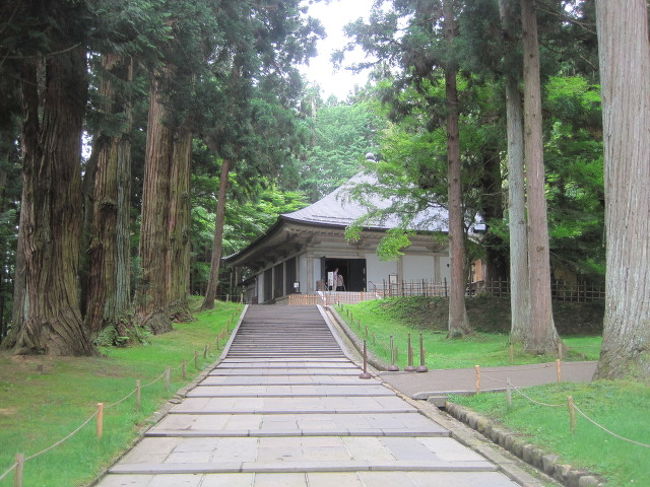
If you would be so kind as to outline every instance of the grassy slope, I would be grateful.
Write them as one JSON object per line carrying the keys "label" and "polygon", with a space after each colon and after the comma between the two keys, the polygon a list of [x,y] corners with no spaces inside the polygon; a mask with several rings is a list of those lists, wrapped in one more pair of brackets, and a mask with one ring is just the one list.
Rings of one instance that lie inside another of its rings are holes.
{"label": "grassy slope", "polygon": [[[15,454],[21,452],[28,456],[48,446],[73,430],[95,411],[97,402],[111,403],[123,397],[134,389],[135,380],[140,379],[145,384],[155,379],[168,367],[173,367],[171,393],[167,392],[162,381],[142,390],[142,411],[134,411],[133,397],[120,405],[105,411],[105,432],[101,442],[96,439],[94,421],[61,446],[25,464],[25,485],[63,487],[86,485],[132,441],[151,414],[178,389],[199,372],[194,367],[194,350],[199,351],[199,369],[215,361],[220,352],[213,347],[216,335],[228,325],[231,317],[240,313],[241,305],[220,302],[215,310],[199,314],[193,323],[176,324],[173,332],[150,338],[150,344],[136,347],[101,349],[103,357],[81,358],[17,357],[0,354],[0,446],[0,475],[13,463]],[[180,371],[180,363],[187,360],[188,379],[183,382]],[[1,487],[13,485],[12,474],[0,482]],[[212,349],[207,359],[203,359],[203,347],[208,343]]]}
{"label": "grassy slope", "polygon": [[582,467],[603,475],[608,479],[608,487],[650,485],[650,449],[630,444],[607,434],[578,415],[575,435],[570,433],[566,401],[570,394],[579,408],[596,421],[616,433],[643,443],[650,444],[650,423],[647,412],[650,401],[650,388],[639,384],[620,381],[599,381],[589,384],[553,384],[526,389],[526,393],[534,399],[543,403],[563,405],[556,408],[537,406],[517,394],[513,394],[513,407],[508,411],[503,393],[491,393],[468,397],[454,397],[452,400],[496,419],[511,429],[528,437],[528,441],[561,456],[563,462]]}
{"label": "grassy slope", "polygon": [[[360,337],[364,337],[367,325],[369,348],[383,360],[389,361],[389,337],[393,335],[399,352],[397,363],[402,367],[406,365],[406,344],[408,332],[412,335],[415,353],[414,362],[419,364],[417,336],[422,332],[426,351],[426,363],[429,368],[455,368],[472,367],[477,364],[484,366],[492,366],[549,362],[556,356],[535,356],[524,353],[516,348],[511,362],[506,330],[509,326],[509,315],[503,311],[505,302],[486,298],[468,299],[468,312],[470,320],[479,331],[468,337],[456,340],[446,340],[446,324],[447,308],[445,300],[437,298],[392,298],[384,300],[369,301],[341,307],[343,316]],[[600,336],[568,336],[564,335],[563,340],[572,349],[567,360],[597,360],[600,349]],[[584,305],[573,309],[565,306],[562,312],[562,320],[568,324],[578,321],[571,318],[571,313],[585,315]],[[566,325],[564,329],[576,329]],[[584,326],[590,330],[596,326]],[[361,328],[357,324],[360,320]]]}

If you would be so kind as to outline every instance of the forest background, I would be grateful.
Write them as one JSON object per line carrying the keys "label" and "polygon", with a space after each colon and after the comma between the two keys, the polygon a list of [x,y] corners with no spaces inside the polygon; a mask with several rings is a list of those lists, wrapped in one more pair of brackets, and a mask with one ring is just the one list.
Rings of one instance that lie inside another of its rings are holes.
{"label": "forest background", "polygon": [[[309,17],[307,1],[78,1],[58,0],[47,4],[25,1],[1,5],[0,46],[1,123],[0,128],[0,341],[18,353],[92,354],[92,343],[109,327],[124,335],[134,325],[163,333],[173,321],[190,319],[187,294],[207,295],[205,308],[218,296],[239,294],[231,271],[220,267],[220,257],[240,250],[264,232],[279,216],[316,200],[362,169],[377,175],[377,186],[358,189],[358,198],[372,192],[397,198],[390,211],[405,215],[432,203],[453,207],[448,191],[450,78],[455,85],[462,212],[480,216],[488,226],[480,246],[469,246],[464,258],[482,257],[487,263],[489,279],[506,280],[509,276],[507,83],[513,78],[522,84],[522,43],[528,32],[519,21],[531,5],[539,43],[544,174],[543,190],[548,212],[548,243],[552,273],[589,283],[605,282],[605,210],[604,157],[596,9],[592,1],[552,0],[516,2],[490,0],[431,2],[377,1],[367,22],[360,20],[347,28],[352,44],[361,45],[371,60],[351,68],[371,70],[370,82],[344,100],[320,98],[318,86],[304,85],[295,66],[313,57],[316,40],[325,34],[317,21]],[[408,234],[396,232],[383,257],[394,259]],[[504,21],[504,10],[511,10],[515,22]],[[333,61],[345,64],[344,47]]]}

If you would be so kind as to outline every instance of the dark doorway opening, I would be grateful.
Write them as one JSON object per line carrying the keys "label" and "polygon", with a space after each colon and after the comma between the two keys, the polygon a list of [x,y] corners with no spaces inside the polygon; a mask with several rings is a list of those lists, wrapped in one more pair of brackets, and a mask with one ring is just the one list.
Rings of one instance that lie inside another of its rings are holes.
{"label": "dark doorway opening", "polygon": [[337,268],[339,273],[343,278],[344,290],[358,292],[366,290],[366,259],[343,259],[323,258],[321,261],[321,269],[323,282],[327,283],[327,277],[329,272],[334,272]]}

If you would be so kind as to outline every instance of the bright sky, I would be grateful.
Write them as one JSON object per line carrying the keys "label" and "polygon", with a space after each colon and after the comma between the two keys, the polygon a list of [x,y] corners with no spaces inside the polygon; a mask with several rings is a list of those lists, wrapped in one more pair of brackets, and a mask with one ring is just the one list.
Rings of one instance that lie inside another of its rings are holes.
{"label": "bright sky", "polygon": [[[309,66],[301,66],[301,71],[308,81],[318,84],[321,88],[321,94],[325,100],[332,94],[338,98],[344,100],[355,85],[364,86],[367,79],[367,72],[356,74],[342,68],[336,71],[330,60],[331,53],[342,48],[348,41],[343,31],[344,26],[360,17],[367,19],[373,0],[332,0],[327,3],[321,2],[310,5],[309,10],[309,15],[319,19],[325,30],[327,35],[325,39],[319,41],[317,47],[318,55],[311,59]],[[362,50],[356,52],[346,53],[344,65],[348,65],[352,62],[362,60],[364,56]]]}

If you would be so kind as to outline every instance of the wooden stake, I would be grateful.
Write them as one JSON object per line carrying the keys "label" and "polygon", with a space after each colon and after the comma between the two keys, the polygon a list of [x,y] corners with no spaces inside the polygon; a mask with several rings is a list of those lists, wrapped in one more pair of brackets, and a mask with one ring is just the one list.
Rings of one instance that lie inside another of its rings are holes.
{"label": "wooden stake", "polygon": [[567,396],[567,404],[569,416],[569,424],[571,433],[574,434],[576,429],[576,414],[574,405],[574,401],[572,397],[573,396]]}
{"label": "wooden stake", "polygon": [[475,386],[476,392],[477,394],[481,392],[481,378],[480,365],[475,365],[475,373],[476,377]]}
{"label": "wooden stake", "polygon": [[25,458],[24,454],[18,453],[15,458],[16,462],[14,477],[14,487],[23,487],[23,477]]}
{"label": "wooden stake", "polygon": [[411,339],[411,335],[410,332],[407,336],[407,367],[403,370],[408,372],[412,372],[416,371],[416,369],[413,364],[413,351]]}
{"label": "wooden stake", "polygon": [[97,403],[97,407],[96,428],[96,435],[99,441],[102,438],[103,434],[103,419],[104,403]]}
{"label": "wooden stake", "polygon": [[204,347],[203,356],[204,359],[207,358],[208,354],[208,346],[207,343]]}
{"label": "wooden stake", "polygon": [[558,383],[562,381],[561,361],[559,358],[557,359],[556,360],[556,371],[557,381]]}
{"label": "wooden stake", "polygon": [[136,382],[135,404],[136,410],[140,411],[142,406],[141,399],[141,380],[137,379]]}
{"label": "wooden stake", "polygon": [[198,351],[195,350],[194,353],[194,365],[197,370],[199,369],[198,360]]}
{"label": "wooden stake", "polygon": [[508,409],[512,408],[512,399],[511,382],[509,377],[507,378],[506,391],[506,400]]}
{"label": "wooden stake", "polygon": [[169,392],[171,387],[171,369],[172,368],[168,367],[165,370],[165,374],[164,379],[166,391]]}
{"label": "wooden stake", "polygon": [[421,373],[426,372],[429,370],[426,366],[425,353],[423,335],[424,334],[420,333],[419,336],[420,359],[420,364],[417,368],[416,371]]}
{"label": "wooden stake", "polygon": [[364,339],[363,348],[363,372],[359,376],[360,379],[370,379],[371,375],[367,372],[367,343]]}
{"label": "wooden stake", "polygon": [[181,371],[183,380],[184,379],[186,379],[186,362],[187,361],[183,360],[181,366]]}

